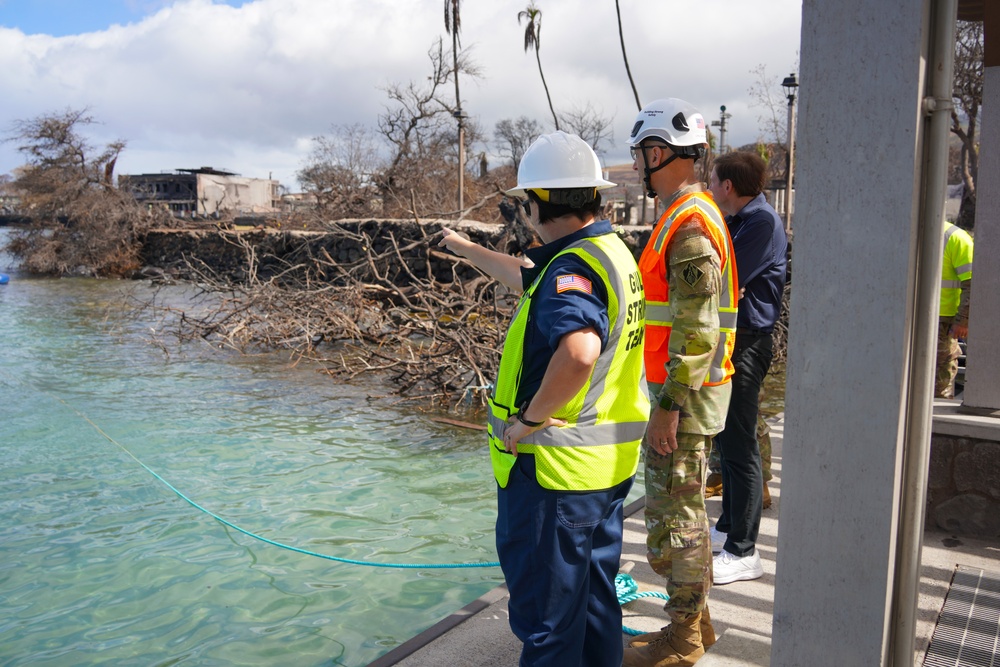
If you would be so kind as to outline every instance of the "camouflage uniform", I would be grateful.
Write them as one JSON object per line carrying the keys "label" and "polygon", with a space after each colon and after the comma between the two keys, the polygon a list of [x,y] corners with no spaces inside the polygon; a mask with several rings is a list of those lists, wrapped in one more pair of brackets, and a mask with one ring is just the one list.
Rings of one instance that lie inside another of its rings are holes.
{"label": "camouflage uniform", "polygon": [[765,484],[773,478],[771,471],[771,463],[772,449],[770,435],[770,426],[759,412],[758,412],[756,433],[761,459],[762,478]]}
{"label": "camouflage uniform", "polygon": [[951,328],[956,319],[955,317],[940,317],[937,343],[935,389],[934,396],[940,398],[954,398],[955,386],[961,352],[958,340],[951,332]]}
{"label": "camouflage uniform", "polygon": [[[719,298],[722,280],[719,255],[698,222],[684,222],[675,232],[667,251],[669,299],[674,312],[665,385],[649,383],[650,394],[654,399],[662,393],[681,405],[677,435],[678,449],[664,457],[644,443],[646,501],[645,514],[649,563],[654,571],[665,577],[669,598],[664,610],[687,617],[704,610],[712,579],[712,551],[703,489],[712,437],[724,428],[732,383],[711,386],[703,384],[719,341]],[[701,276],[691,285],[684,276]]]}

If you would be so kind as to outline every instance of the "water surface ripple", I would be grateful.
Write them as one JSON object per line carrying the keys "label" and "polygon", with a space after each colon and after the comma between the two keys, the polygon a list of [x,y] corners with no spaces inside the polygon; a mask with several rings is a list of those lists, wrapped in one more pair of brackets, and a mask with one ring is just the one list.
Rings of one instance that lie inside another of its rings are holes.
{"label": "water surface ripple", "polygon": [[493,562],[494,487],[480,433],[453,428],[366,396],[386,393],[382,387],[343,386],[303,365],[293,367],[281,356],[238,357],[197,347],[169,356],[147,341],[156,322],[134,322],[122,328],[105,317],[130,284],[80,279],[36,280],[15,274],[0,290],[0,334],[7,342],[0,371],[0,593],[0,663],[7,665],[364,665],[503,581],[498,568],[387,570],[337,563],[270,546],[224,526],[182,500],[90,425],[81,414],[194,501],[244,529],[299,548],[348,559],[411,563]]}

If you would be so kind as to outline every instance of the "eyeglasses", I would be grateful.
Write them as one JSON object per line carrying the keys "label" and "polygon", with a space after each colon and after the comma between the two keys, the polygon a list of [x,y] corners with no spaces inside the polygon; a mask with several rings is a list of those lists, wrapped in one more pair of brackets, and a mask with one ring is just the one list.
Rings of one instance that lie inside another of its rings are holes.
{"label": "eyeglasses", "polygon": [[644,145],[640,144],[640,145],[630,147],[630,154],[633,161],[635,161],[638,153],[641,151],[644,153],[645,149],[652,148],[660,148],[662,151],[670,147],[663,144],[648,144]]}
{"label": "eyeglasses", "polygon": [[521,202],[522,209],[523,208],[525,215],[530,217],[530,211],[531,199],[526,199]]}

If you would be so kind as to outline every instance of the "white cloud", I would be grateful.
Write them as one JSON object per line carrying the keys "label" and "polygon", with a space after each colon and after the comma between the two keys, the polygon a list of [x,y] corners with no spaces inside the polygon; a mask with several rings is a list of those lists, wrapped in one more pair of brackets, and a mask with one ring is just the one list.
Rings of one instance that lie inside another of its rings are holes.
{"label": "white cloud", "polygon": [[[86,106],[103,125],[92,129],[95,143],[124,137],[129,145],[118,166],[122,174],[208,165],[235,170],[248,176],[273,175],[294,188],[294,174],[309,150],[307,138],[327,132],[332,125],[361,123],[373,127],[387,99],[381,88],[393,82],[423,81],[430,69],[426,51],[444,31],[441,0],[258,0],[236,8],[203,0],[184,0],[156,10],[163,2],[145,3],[156,12],[136,23],[69,37],[26,36],[19,31],[0,28],[0,127],[47,112]],[[705,0],[696,12],[678,13],[676,3],[622,0],[621,7],[630,65],[643,101],[665,96],[684,97],[712,118],[723,103],[731,110],[729,144],[741,144],[757,138],[757,111],[747,109],[752,67],[764,62],[777,83],[797,61],[801,4],[798,0]],[[621,55],[614,3],[587,4],[567,0],[539,0],[543,11],[540,56],[557,111],[590,104],[615,118],[616,147],[608,161],[624,160],[627,135],[636,111]],[[462,80],[463,105],[490,136],[496,120],[526,115],[548,125],[551,119],[533,52],[525,53],[517,13],[528,3],[501,1],[462,4],[462,42],[483,71],[482,81]],[[11,170],[22,162],[9,143],[0,148],[0,174]]]}

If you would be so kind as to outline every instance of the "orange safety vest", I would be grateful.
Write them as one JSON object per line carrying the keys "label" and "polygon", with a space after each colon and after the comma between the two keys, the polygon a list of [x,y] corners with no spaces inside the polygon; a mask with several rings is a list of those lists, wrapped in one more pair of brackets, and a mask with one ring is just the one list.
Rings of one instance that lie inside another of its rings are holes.
{"label": "orange safety vest", "polygon": [[667,379],[666,365],[670,358],[668,348],[674,313],[669,301],[669,289],[666,261],[666,253],[675,232],[683,224],[695,218],[700,220],[720,258],[723,290],[719,297],[720,338],[713,361],[704,385],[720,385],[728,382],[734,372],[731,358],[735,342],[738,294],[739,290],[733,245],[724,219],[710,195],[703,191],[696,191],[679,196],[661,216],[640,258],[639,265],[646,297],[646,329],[644,355],[647,380],[662,385]]}

